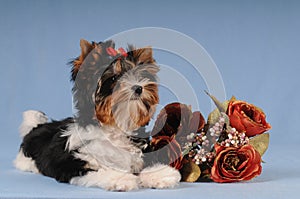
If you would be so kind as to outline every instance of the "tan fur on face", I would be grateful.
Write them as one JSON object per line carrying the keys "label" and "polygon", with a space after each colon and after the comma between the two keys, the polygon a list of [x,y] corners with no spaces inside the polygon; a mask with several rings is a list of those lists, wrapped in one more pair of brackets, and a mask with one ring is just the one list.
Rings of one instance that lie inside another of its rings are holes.
{"label": "tan fur on face", "polygon": [[130,112],[131,117],[137,127],[144,126],[148,123],[155,112],[156,108],[156,106],[158,103],[159,102],[158,91],[157,85],[153,83],[154,84],[148,84],[143,87],[144,91],[144,94],[141,100],[143,103],[147,103],[150,107],[149,106],[149,110],[145,110],[145,108],[143,107],[138,107],[138,114],[135,112]]}
{"label": "tan fur on face", "polygon": [[101,123],[104,124],[109,125],[111,126],[115,124],[115,123],[112,111],[112,107],[111,103],[112,99],[110,95],[109,97],[105,99],[106,100],[102,102],[97,105],[95,109],[96,109],[96,116]]}
{"label": "tan fur on face", "polygon": [[[119,91],[115,91],[112,95],[108,97],[102,102],[96,105],[96,116],[103,125],[116,126],[124,130],[133,130],[142,126],[144,126],[148,123],[155,112],[156,108],[156,104],[158,104],[159,100],[158,93],[157,95],[158,89],[156,84],[150,84],[144,87],[144,93],[145,91],[144,97],[141,98],[139,102],[130,101],[128,95]],[[123,110],[129,117],[128,124],[125,125],[126,129],[120,125],[126,118],[119,118],[118,116],[122,114]],[[149,106],[149,111],[145,108],[143,103],[147,103]],[[133,107],[132,103],[135,103]]]}

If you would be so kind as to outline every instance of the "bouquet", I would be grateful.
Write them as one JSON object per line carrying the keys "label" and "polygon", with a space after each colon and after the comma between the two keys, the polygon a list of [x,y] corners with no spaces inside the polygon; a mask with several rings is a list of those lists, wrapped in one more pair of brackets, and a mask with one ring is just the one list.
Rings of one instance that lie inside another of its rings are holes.
{"label": "bouquet", "polygon": [[272,128],[270,124],[266,122],[266,116],[261,109],[244,101],[240,101],[233,97],[229,100],[222,103],[218,101],[215,97],[207,93],[214,102],[217,108],[210,113],[206,122],[200,111],[192,112],[191,107],[180,103],[175,103],[169,104],[162,110],[158,116],[153,129],[151,133],[152,137],[150,144],[151,150],[156,152],[155,156],[160,162],[168,164],[179,170],[182,176],[182,181],[189,182],[212,181],[220,183],[245,181],[250,180],[262,173],[262,157],[269,145],[269,134],[265,132]]}

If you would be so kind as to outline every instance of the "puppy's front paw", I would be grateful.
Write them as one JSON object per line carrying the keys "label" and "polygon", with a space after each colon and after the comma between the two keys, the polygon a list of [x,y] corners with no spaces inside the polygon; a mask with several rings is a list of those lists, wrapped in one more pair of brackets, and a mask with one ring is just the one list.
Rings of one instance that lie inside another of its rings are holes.
{"label": "puppy's front paw", "polygon": [[138,177],[132,174],[126,173],[122,174],[119,175],[121,176],[116,176],[116,178],[112,179],[110,183],[105,187],[103,187],[107,190],[112,191],[126,191],[137,190],[139,187]]}
{"label": "puppy's front paw", "polygon": [[142,187],[153,188],[157,188],[161,189],[166,188],[172,188],[178,184],[181,178],[179,171],[167,165],[158,164],[151,167],[149,167],[145,168],[140,174],[140,178],[141,184]]}
{"label": "puppy's front paw", "polygon": [[71,184],[84,186],[91,187],[98,187],[111,191],[128,191],[138,189],[139,181],[139,180],[138,176],[132,175],[134,174],[108,169],[110,170],[102,170],[90,172],[86,175],[72,178],[70,181]]}

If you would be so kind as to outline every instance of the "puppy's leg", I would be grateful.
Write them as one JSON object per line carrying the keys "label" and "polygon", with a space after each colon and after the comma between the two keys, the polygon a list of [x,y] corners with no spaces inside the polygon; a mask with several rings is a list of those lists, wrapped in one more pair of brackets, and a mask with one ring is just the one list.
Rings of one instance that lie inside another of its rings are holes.
{"label": "puppy's leg", "polygon": [[143,170],[142,171],[139,176],[140,176],[141,186],[147,188],[160,188],[158,189],[165,188],[171,188],[177,185],[178,185],[179,182],[181,178],[179,171],[167,165],[160,164],[156,164],[156,165],[149,167],[148,167]]}
{"label": "puppy's leg", "polygon": [[132,175],[134,174],[114,170],[110,169],[105,169],[107,170],[101,170],[88,172],[86,175],[79,177],[75,177],[70,180],[70,184],[83,186],[92,187],[98,187],[111,191],[128,191],[138,189],[139,181],[139,180],[138,176]]}

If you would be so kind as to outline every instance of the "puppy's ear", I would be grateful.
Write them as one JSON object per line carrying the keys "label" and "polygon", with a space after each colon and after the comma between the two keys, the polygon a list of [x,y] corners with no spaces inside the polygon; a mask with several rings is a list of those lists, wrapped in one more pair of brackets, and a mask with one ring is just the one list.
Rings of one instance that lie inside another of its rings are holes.
{"label": "puppy's ear", "polygon": [[132,46],[129,46],[130,51],[131,49],[131,54],[135,63],[138,65],[140,64],[153,63],[155,62],[153,55],[152,48],[149,46],[142,48],[136,49]]}
{"label": "puppy's ear", "polygon": [[84,59],[87,55],[87,53],[88,55],[93,48],[94,48],[92,44],[87,41],[88,40],[81,39],[80,41],[81,53],[80,57],[82,57]]}
{"label": "puppy's ear", "polygon": [[77,74],[83,62],[86,57],[95,47],[96,46],[83,39],[80,40],[81,53],[79,57],[78,57],[73,61],[70,63],[73,65],[72,70],[72,75],[71,79],[74,81],[75,81]]}

